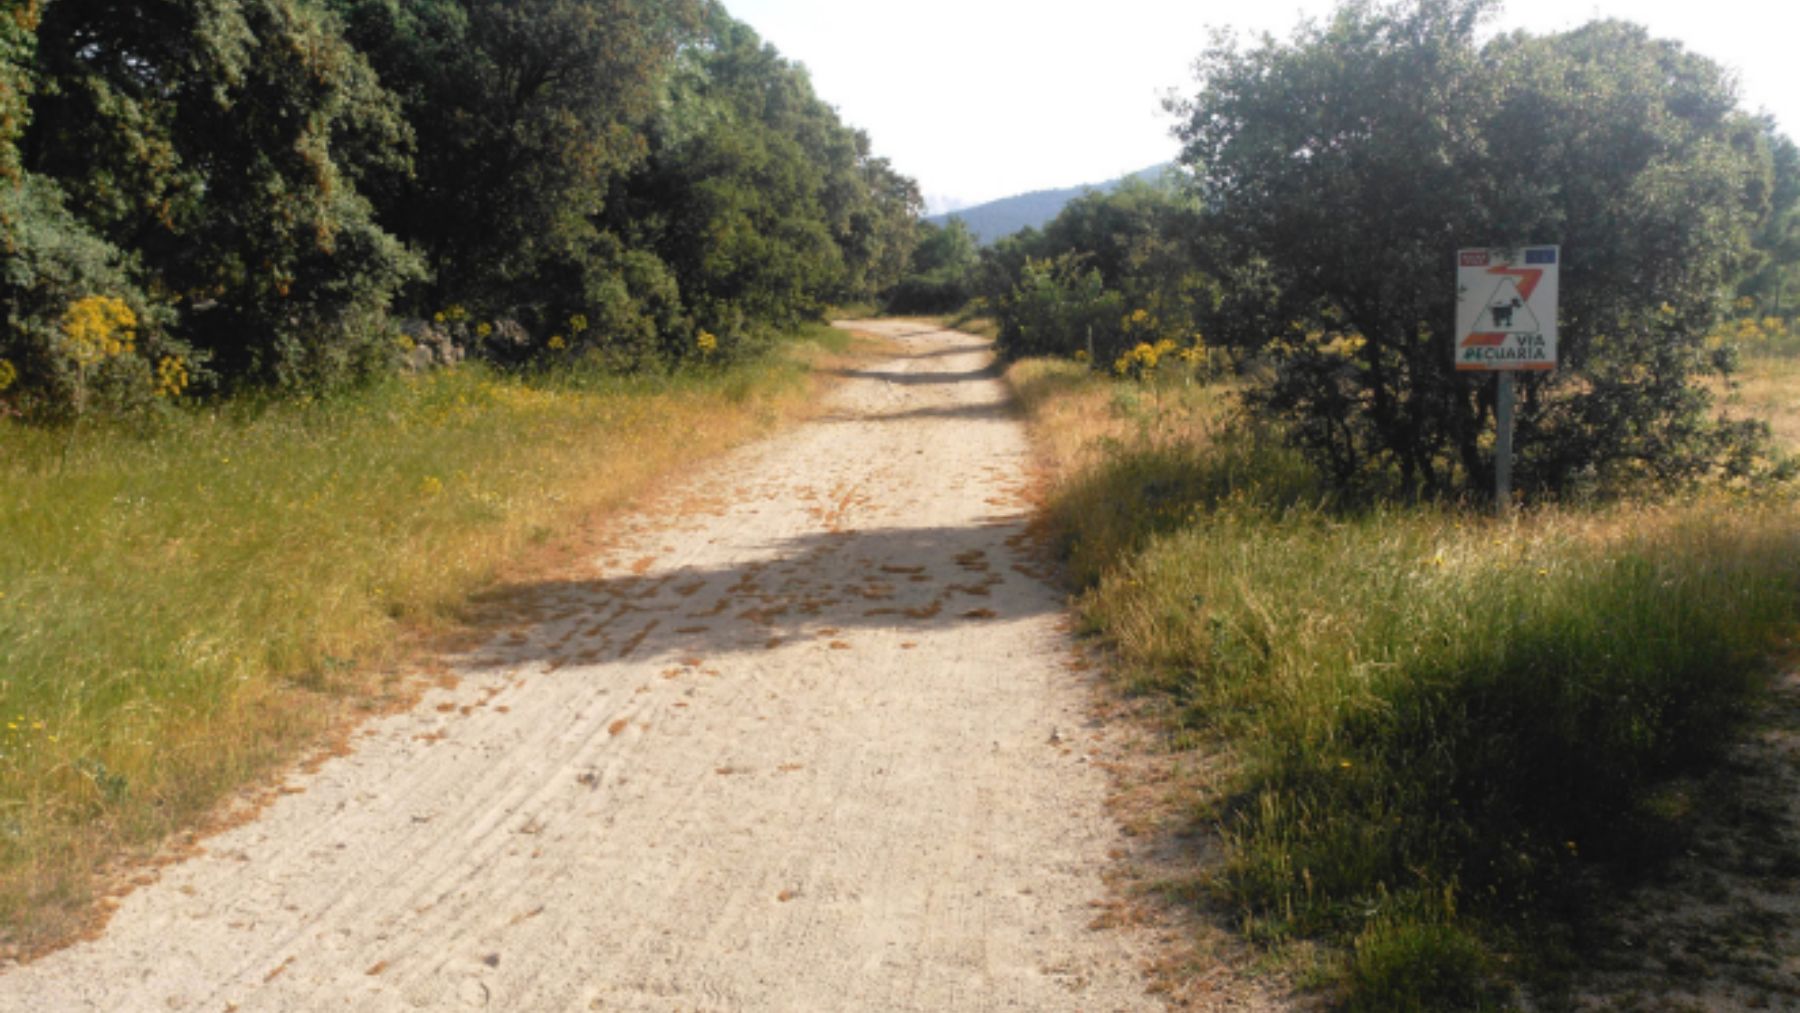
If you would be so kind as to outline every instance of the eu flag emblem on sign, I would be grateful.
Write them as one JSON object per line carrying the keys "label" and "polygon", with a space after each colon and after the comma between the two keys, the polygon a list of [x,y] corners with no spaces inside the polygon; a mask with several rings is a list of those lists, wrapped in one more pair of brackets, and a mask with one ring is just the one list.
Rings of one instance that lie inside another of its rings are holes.
{"label": "eu flag emblem on sign", "polygon": [[1527,265],[1544,264],[1556,264],[1557,254],[1556,249],[1533,249],[1526,251],[1526,257],[1525,261]]}

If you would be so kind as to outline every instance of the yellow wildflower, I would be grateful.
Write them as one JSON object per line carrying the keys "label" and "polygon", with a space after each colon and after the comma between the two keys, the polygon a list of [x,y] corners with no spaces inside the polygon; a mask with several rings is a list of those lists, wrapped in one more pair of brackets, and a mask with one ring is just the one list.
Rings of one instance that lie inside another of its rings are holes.
{"label": "yellow wildflower", "polygon": [[93,366],[106,359],[134,351],[135,331],[138,321],[130,307],[120,299],[108,296],[89,296],[75,301],[65,311],[61,327],[69,354],[81,367]]}
{"label": "yellow wildflower", "polygon": [[173,356],[165,356],[158,362],[157,373],[156,396],[179,397],[189,385],[189,375],[181,358]]}
{"label": "yellow wildflower", "polygon": [[587,318],[584,314],[578,313],[573,315],[569,319],[569,328],[571,332],[578,335],[588,329],[589,323]]}
{"label": "yellow wildflower", "polygon": [[0,392],[6,391],[17,380],[17,369],[10,361],[0,358]]}
{"label": "yellow wildflower", "polygon": [[491,323],[484,321],[477,325],[475,330],[478,338],[486,338],[492,334],[494,328]]}
{"label": "yellow wildflower", "polygon": [[560,335],[552,335],[547,342],[547,347],[552,350],[559,351],[566,348],[566,343],[564,338]]}
{"label": "yellow wildflower", "polygon": [[1141,342],[1117,359],[1114,364],[1114,372],[1121,377],[1129,375],[1142,376],[1154,371],[1157,367],[1162,356],[1173,350],[1175,346],[1172,341],[1165,340],[1153,345],[1147,342]]}
{"label": "yellow wildflower", "polygon": [[702,330],[696,338],[696,346],[703,355],[709,355],[716,351],[718,346],[718,338],[708,331]]}

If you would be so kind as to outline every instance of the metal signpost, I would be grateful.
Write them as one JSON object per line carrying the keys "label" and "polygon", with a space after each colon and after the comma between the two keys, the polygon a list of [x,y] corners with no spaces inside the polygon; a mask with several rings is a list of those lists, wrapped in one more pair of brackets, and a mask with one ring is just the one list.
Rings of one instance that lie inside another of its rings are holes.
{"label": "metal signpost", "polygon": [[1458,252],[1458,299],[1454,350],[1456,370],[1497,373],[1496,503],[1502,514],[1510,510],[1515,371],[1550,371],[1557,365],[1557,315],[1560,246],[1550,245],[1517,248],[1464,249]]}

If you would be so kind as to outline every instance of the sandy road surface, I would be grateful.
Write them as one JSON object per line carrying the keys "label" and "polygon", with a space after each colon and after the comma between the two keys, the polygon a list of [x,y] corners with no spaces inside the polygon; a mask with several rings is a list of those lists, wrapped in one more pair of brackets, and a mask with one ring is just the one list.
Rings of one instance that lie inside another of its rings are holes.
{"label": "sandy road surface", "polygon": [[1131,935],[1089,928],[1115,829],[1105,816],[1084,685],[1069,669],[1058,598],[1021,550],[1026,440],[976,338],[878,322],[909,354],[850,375],[825,418],[738,453],[622,521],[620,543],[584,578],[524,589],[535,620],[458,661],[462,683],[370,728],[352,752],[290,782],[294,792],[127,899],[103,937],[0,975],[0,1008],[142,1010],[458,1009],[1110,1010],[1148,1007]]}

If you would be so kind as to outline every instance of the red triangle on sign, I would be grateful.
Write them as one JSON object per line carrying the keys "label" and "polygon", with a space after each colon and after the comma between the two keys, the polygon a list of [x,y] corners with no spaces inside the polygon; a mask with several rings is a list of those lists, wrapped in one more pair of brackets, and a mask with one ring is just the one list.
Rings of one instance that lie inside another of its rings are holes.
{"label": "red triangle on sign", "polygon": [[[1501,267],[1489,267],[1486,274],[1518,279],[1516,287],[1522,299],[1528,303],[1544,273],[1544,269]],[[1505,344],[1509,337],[1507,333],[1471,333],[1461,343],[1460,347],[1496,347]]]}
{"label": "red triangle on sign", "polygon": [[1490,268],[1487,273],[1494,275],[1515,277],[1519,279],[1518,288],[1524,300],[1529,302],[1536,287],[1545,272],[1543,269],[1517,268]]}

